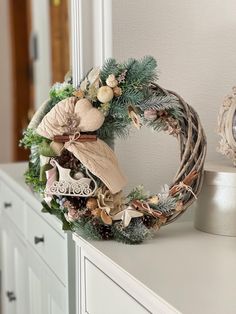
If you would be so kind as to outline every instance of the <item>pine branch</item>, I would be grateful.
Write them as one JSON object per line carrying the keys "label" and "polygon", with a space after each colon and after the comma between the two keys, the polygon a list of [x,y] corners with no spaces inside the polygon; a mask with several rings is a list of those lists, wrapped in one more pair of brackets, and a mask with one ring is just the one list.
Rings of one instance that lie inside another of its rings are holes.
{"label": "pine branch", "polygon": [[176,206],[176,199],[172,197],[168,197],[165,199],[161,199],[157,205],[153,204],[151,204],[151,207],[155,210],[161,211],[163,213],[167,215],[171,214],[172,212],[172,210],[174,210]]}
{"label": "pine branch", "polygon": [[120,70],[119,71],[118,65],[116,60],[112,58],[106,60],[101,70],[100,77],[102,81],[103,85],[110,74],[114,74],[116,76],[118,75]]}
{"label": "pine branch", "polygon": [[138,200],[142,200],[142,201],[147,199],[149,196],[149,192],[148,194],[145,190],[144,192],[144,186],[142,185],[140,185],[136,187],[128,194],[127,198],[129,201]]}
{"label": "pine branch", "polygon": [[138,105],[142,110],[143,111],[146,109],[156,109],[157,111],[166,110],[168,110],[167,111],[171,109],[180,111],[180,107],[179,103],[176,98],[171,96],[170,94],[166,95],[163,95],[154,93],[152,95],[145,99],[140,103]]}
{"label": "pine branch", "polygon": [[147,85],[156,80],[157,78],[157,70],[156,72],[157,65],[156,60],[152,57],[150,56],[146,56],[140,60],[133,59],[129,59],[126,64],[125,62],[123,67],[127,69],[126,82],[128,86],[138,87],[142,86]]}
{"label": "pine branch", "polygon": [[108,141],[114,140],[115,137],[126,137],[129,133],[129,122],[127,122],[127,120],[119,118],[113,119],[115,118],[109,118],[97,132],[98,137],[103,140],[107,142]]}
{"label": "pine branch", "polygon": [[114,239],[120,242],[122,242],[128,244],[138,244],[142,243],[145,239],[147,239],[151,237],[151,232],[143,223],[141,219],[137,218],[133,219],[132,219],[128,227],[124,228],[122,222],[115,223],[112,227],[114,235]]}
{"label": "pine branch", "polygon": [[44,140],[45,142],[45,138],[41,137],[43,136],[38,135],[34,129],[26,129],[23,133],[23,137],[20,141],[20,146],[24,146],[26,148],[31,148],[32,145],[36,145],[41,144]]}

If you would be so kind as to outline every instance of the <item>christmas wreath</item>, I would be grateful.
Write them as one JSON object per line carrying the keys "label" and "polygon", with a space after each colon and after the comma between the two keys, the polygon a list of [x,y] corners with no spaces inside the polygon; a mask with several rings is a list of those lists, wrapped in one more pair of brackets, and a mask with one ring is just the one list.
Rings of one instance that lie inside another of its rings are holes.
{"label": "christmas wreath", "polygon": [[[101,69],[95,68],[90,71],[77,87],[73,87],[72,78],[68,77],[64,83],[56,83],[50,91],[50,98],[44,102],[35,114],[24,134],[21,144],[31,150],[28,170],[25,175],[26,183],[30,185],[35,192],[40,193],[43,197],[43,211],[53,214],[62,220],[64,229],[71,230],[91,239],[112,239],[132,244],[140,243],[151,235],[162,226],[172,222],[188,208],[200,192],[203,176],[203,167],[206,151],[206,139],[198,115],[182,98],[175,93],[164,89],[155,83],[157,79],[157,66],[156,61],[153,57],[147,56],[140,60],[130,59],[126,62],[120,63],[113,59],[107,60]],[[143,124],[157,131],[163,130],[179,139],[181,164],[171,185],[165,185],[162,191],[154,195],[149,195],[142,186],[135,187],[127,196],[122,195],[122,190],[126,183],[126,179],[120,169],[115,155],[112,149],[114,141],[118,136],[128,136],[131,126],[140,129]]]}

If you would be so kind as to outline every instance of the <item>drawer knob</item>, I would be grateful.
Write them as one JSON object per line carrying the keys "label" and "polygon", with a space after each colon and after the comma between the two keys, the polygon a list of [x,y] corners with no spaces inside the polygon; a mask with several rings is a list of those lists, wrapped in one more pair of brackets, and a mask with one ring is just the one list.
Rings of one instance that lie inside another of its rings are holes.
{"label": "drawer knob", "polygon": [[10,291],[7,291],[6,295],[7,295],[9,302],[11,302],[16,300],[16,296],[15,296],[14,292]]}
{"label": "drawer knob", "polygon": [[35,236],[34,239],[34,243],[37,244],[41,242],[44,242],[44,237],[42,236],[43,237],[39,237]]}
{"label": "drawer knob", "polygon": [[12,203],[4,202],[4,208],[7,208],[12,207]]}

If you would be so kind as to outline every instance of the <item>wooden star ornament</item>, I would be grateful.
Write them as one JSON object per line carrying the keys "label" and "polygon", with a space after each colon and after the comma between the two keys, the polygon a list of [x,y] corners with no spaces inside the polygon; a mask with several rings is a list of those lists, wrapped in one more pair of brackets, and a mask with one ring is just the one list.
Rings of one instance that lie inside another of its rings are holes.
{"label": "wooden star ornament", "polygon": [[121,211],[116,214],[117,215],[112,216],[112,219],[115,220],[122,220],[124,227],[127,227],[129,224],[132,218],[135,218],[143,216],[143,213],[140,212],[134,209],[133,206],[128,206],[128,207]]}

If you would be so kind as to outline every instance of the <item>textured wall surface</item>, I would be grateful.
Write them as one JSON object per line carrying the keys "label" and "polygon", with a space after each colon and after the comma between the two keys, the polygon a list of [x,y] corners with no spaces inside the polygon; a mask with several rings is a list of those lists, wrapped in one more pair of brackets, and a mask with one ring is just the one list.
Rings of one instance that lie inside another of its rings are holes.
{"label": "textured wall surface", "polygon": [[[164,87],[177,92],[198,111],[208,138],[208,152],[207,159],[216,161],[223,158],[216,151],[218,140],[217,131],[217,116],[220,105],[225,95],[231,91],[232,86],[236,84],[236,2],[232,0],[223,1],[219,0],[181,0],[177,1],[171,0],[123,0],[117,1],[113,0],[113,56],[121,60],[131,57],[140,57],[147,54],[152,55],[158,60],[160,77],[159,83]],[[151,192],[159,191],[161,185],[170,181],[178,166],[178,144],[176,140],[165,134],[153,134],[150,129],[135,133],[128,140],[117,140],[116,145],[116,151],[122,167],[129,178],[130,187],[142,182]]]}
{"label": "textured wall surface", "polygon": [[0,74],[1,72],[0,79],[0,163],[12,161],[12,134],[13,130],[12,125],[12,99],[13,97],[12,92],[11,61],[10,38],[9,19],[8,4],[8,0],[1,0],[0,3]]}

